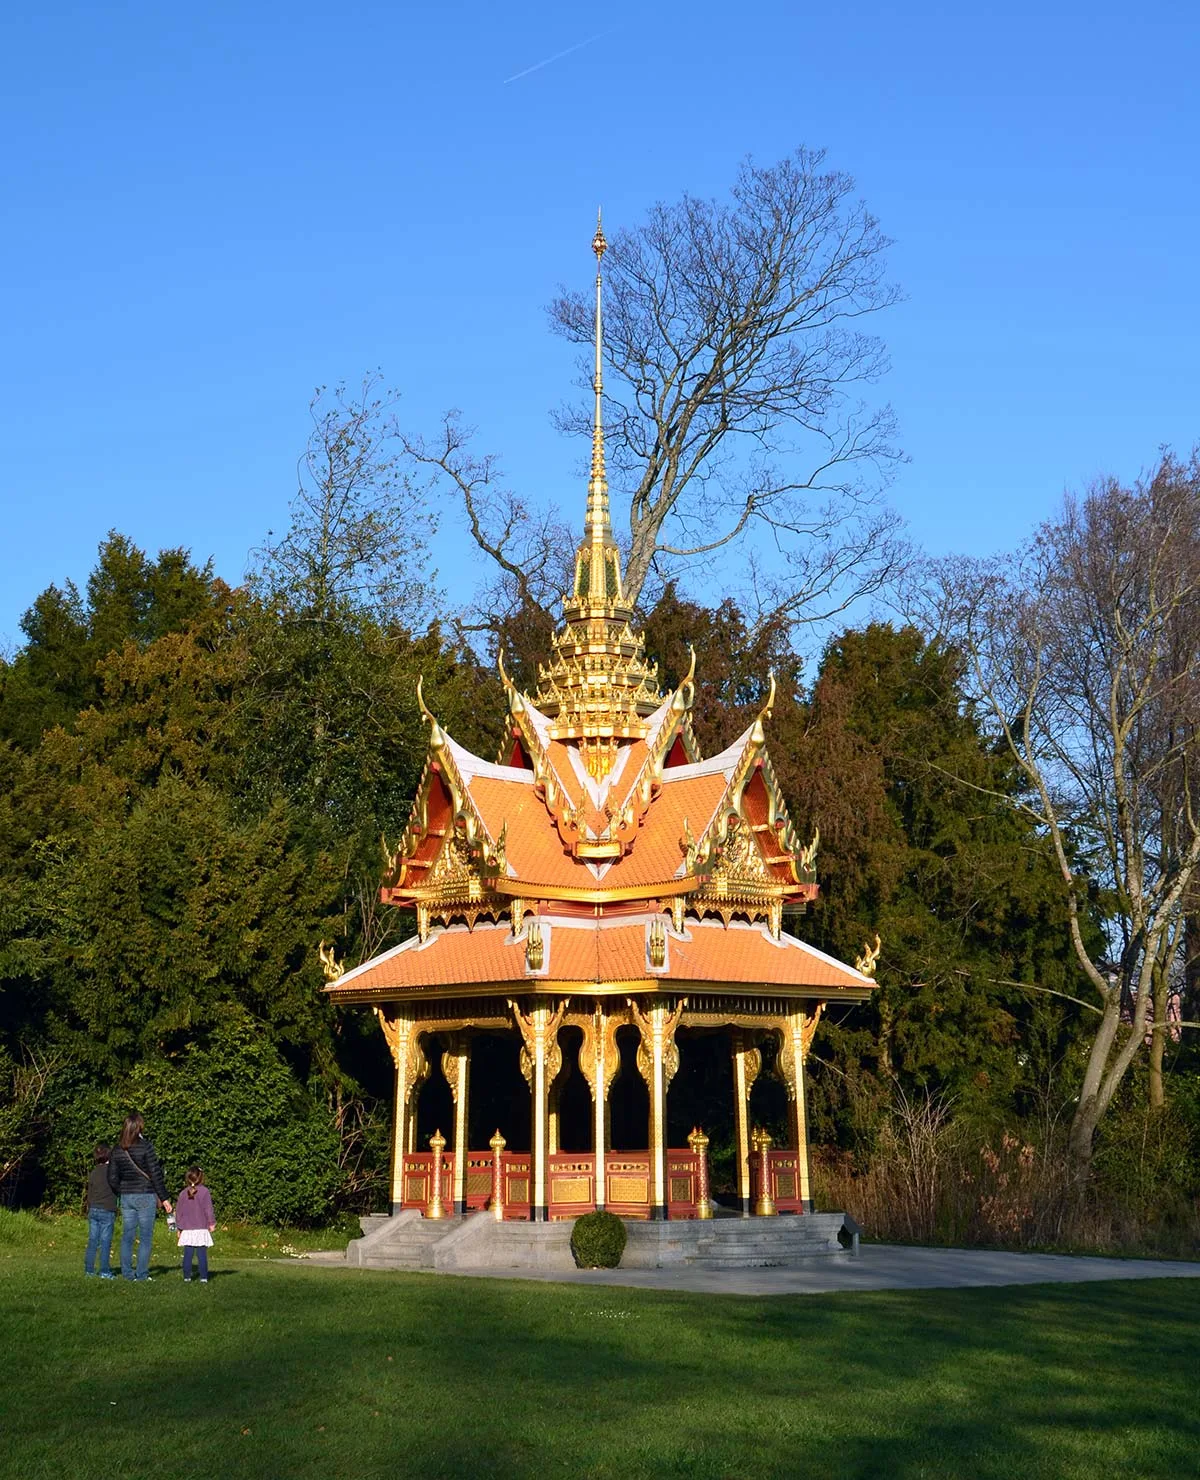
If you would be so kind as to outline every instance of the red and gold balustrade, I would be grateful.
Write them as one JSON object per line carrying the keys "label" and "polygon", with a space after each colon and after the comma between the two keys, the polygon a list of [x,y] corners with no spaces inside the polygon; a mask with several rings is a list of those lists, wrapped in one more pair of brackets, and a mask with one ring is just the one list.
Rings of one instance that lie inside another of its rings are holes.
{"label": "red and gold balustrade", "polygon": [[[596,1198],[596,1160],[591,1152],[557,1152],[548,1157],[549,1216],[552,1220],[573,1218],[602,1206],[623,1218],[649,1219],[653,1208],[653,1171],[650,1151],[609,1151],[604,1154],[605,1197],[599,1204]],[[670,1219],[705,1217],[703,1193],[707,1184],[705,1157],[696,1151],[684,1148],[667,1150],[667,1214]],[[503,1219],[526,1222],[532,1217],[532,1153],[504,1151],[500,1154]],[[804,1213],[804,1204],[800,1192],[800,1154],[794,1150],[767,1150],[766,1155],[770,1190],[775,1209],[781,1213]],[[435,1153],[431,1151],[404,1155],[401,1208],[428,1212],[433,1199]],[[467,1153],[464,1205],[468,1214],[492,1208],[495,1158],[491,1150]],[[455,1181],[456,1155],[448,1149],[441,1153],[440,1195],[447,1208]],[[755,1152],[754,1185],[760,1187],[760,1160]]]}

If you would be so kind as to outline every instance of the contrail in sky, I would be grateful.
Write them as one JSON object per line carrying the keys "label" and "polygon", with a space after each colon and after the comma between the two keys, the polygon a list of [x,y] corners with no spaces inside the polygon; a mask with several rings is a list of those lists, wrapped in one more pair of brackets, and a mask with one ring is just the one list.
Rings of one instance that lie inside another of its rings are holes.
{"label": "contrail in sky", "polygon": [[602,38],[607,32],[601,32],[575,44],[503,80],[502,85],[506,85],[529,75],[548,66],[557,61]]}

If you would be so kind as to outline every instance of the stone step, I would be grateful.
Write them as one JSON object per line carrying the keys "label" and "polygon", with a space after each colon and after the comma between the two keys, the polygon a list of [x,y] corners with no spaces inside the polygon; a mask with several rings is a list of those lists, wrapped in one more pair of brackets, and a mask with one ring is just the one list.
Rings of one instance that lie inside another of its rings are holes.
{"label": "stone step", "polygon": [[825,1239],[836,1235],[836,1229],[821,1225],[763,1227],[761,1223],[748,1221],[743,1223],[712,1224],[700,1231],[699,1236],[704,1238],[730,1242],[741,1242],[758,1238],[780,1242],[807,1241],[815,1239]]}
{"label": "stone step", "polygon": [[455,1217],[442,1219],[421,1219],[405,1224],[399,1237],[412,1238],[422,1241],[436,1241],[452,1229],[461,1225],[463,1219]]}
{"label": "stone step", "polygon": [[351,1245],[347,1252],[347,1262],[361,1268],[410,1270],[432,1270],[434,1266],[434,1251],[438,1243],[463,1222],[461,1218],[434,1220],[403,1214],[396,1217],[372,1217],[368,1226],[364,1228],[364,1238]]}
{"label": "stone step", "polygon": [[821,1246],[831,1242],[830,1235],[818,1232],[806,1235],[774,1237],[767,1235],[749,1233],[740,1237],[710,1237],[700,1236],[698,1242],[704,1248],[784,1248]]}

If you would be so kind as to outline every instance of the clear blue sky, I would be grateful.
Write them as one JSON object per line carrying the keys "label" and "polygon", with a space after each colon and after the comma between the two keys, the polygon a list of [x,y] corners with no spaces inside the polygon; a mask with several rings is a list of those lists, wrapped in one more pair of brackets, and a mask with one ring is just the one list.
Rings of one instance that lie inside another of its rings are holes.
{"label": "clear blue sky", "polygon": [[[285,520],[312,387],[379,367],[403,392],[406,424],[433,427],[442,408],[458,405],[528,495],[582,508],[576,450],[549,427],[548,409],[570,393],[574,352],[547,332],[543,307],[560,284],[587,287],[595,205],[613,226],[634,222],[653,200],[723,192],[745,153],[771,162],[800,142],[827,147],[895,239],[890,265],[908,300],[880,320],[895,366],[886,383],[910,458],[892,494],[916,538],[933,551],[986,551],[1016,542],[1071,487],[1105,470],[1133,477],[1165,442],[1184,450],[1200,437],[1197,355],[1200,348],[1200,8],[1192,2],[1070,6],[727,3],[444,5],[362,3],[46,4],[2,7],[0,60],[3,461],[0,638],[17,639],[20,613],[49,581],[84,580],[104,531],[115,526],[151,550],[183,543],[236,580],[251,548]],[[470,590],[466,543],[448,524],[440,563],[455,595]],[[505,80],[585,40],[579,48],[513,81]]]}

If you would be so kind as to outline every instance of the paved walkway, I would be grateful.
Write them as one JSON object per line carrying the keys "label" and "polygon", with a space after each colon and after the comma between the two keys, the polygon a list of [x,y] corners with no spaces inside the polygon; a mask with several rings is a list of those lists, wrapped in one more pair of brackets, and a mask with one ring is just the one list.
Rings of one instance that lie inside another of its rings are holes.
{"label": "paved walkway", "polygon": [[732,1270],[707,1270],[685,1267],[667,1269],[548,1272],[525,1270],[458,1271],[459,1276],[520,1279],[719,1294],[764,1295],[824,1293],[857,1290],[969,1287],[1154,1278],[1200,1278],[1200,1264],[1157,1260],[1100,1258],[864,1244],[859,1256],[815,1256],[799,1267]]}

